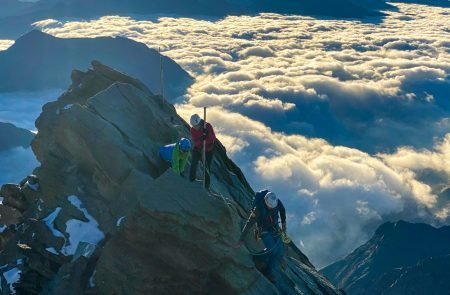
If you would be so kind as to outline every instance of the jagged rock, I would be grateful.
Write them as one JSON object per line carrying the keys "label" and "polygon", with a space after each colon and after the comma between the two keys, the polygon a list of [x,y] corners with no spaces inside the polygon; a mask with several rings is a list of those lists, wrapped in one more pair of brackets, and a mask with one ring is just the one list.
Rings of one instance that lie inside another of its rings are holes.
{"label": "jagged rock", "polygon": [[[249,271],[253,265],[243,252],[233,252],[231,244],[239,234],[240,228],[229,208],[222,201],[211,198],[197,183],[191,183],[169,171],[152,183],[142,183],[142,195],[138,196],[140,201],[138,206],[119,233],[106,245],[97,267],[96,280],[100,281],[99,288],[105,290],[105,294],[130,292],[140,294],[205,294],[212,290],[221,290],[216,294],[238,294],[250,289],[253,282],[259,279],[260,274]],[[156,186],[160,190],[157,196],[149,194]],[[125,269],[132,269],[134,279],[130,282],[130,273],[122,271]],[[151,237],[145,243],[142,237]],[[118,257],[116,253],[128,253]],[[145,276],[137,275],[144,272]],[[142,263],[143,256],[146,262]]]}
{"label": "jagged rock", "polygon": [[[0,227],[13,225],[18,224],[22,215],[17,209],[8,206],[0,205]],[[0,228],[0,231],[5,229]]]}
{"label": "jagged rock", "polygon": [[3,204],[17,209],[20,211],[24,211],[27,207],[26,199],[25,198],[21,191],[21,189],[19,185],[15,184],[4,184],[1,188],[0,192],[0,196],[3,196]]}
{"label": "jagged rock", "polygon": [[[85,73],[76,72],[72,86],[57,101],[46,104],[36,123],[39,131],[31,146],[41,164],[34,172],[39,179],[39,189],[35,191],[34,204],[26,211],[28,218],[21,224],[18,236],[10,241],[5,249],[8,258],[0,261],[13,266],[15,257],[23,255],[27,258],[21,266],[24,282],[17,286],[34,293],[57,294],[65,290],[79,294],[85,292],[93,294],[304,294],[340,294],[337,290],[318,273],[299,249],[292,242],[279,280],[274,286],[259,270],[252,257],[244,248],[234,249],[252,201],[253,191],[240,170],[226,155],[225,147],[218,141],[212,167],[212,193],[205,191],[201,184],[176,175],[161,162],[158,155],[159,147],[183,137],[189,137],[189,126],[176,113],[174,107],[149,91],[142,83],[94,61],[94,68]],[[85,259],[76,252],[86,243],[98,246],[98,256]],[[11,244],[19,240],[32,248],[17,254]],[[54,277],[48,270],[41,274],[37,269],[40,265],[49,265]],[[262,245],[249,239],[248,245],[256,249]],[[29,287],[34,280],[39,287],[37,291]]]}
{"label": "jagged rock", "polygon": [[83,294],[85,290],[89,280],[89,276],[86,275],[86,272],[89,266],[89,259],[82,256],[75,260],[62,266],[59,270],[55,278],[54,276],[52,283],[40,294],[61,294],[74,295]]}

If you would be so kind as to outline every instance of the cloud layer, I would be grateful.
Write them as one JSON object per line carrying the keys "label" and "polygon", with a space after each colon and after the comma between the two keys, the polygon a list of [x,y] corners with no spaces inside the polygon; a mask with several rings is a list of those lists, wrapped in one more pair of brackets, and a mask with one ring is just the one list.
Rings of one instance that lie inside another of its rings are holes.
{"label": "cloud layer", "polygon": [[209,106],[208,116],[232,158],[239,164],[255,189],[271,187],[287,206],[289,232],[315,264],[322,266],[345,255],[367,239],[381,222],[402,218],[412,221],[424,221],[439,224],[447,223],[450,210],[446,186],[449,176],[447,165],[450,126],[449,81],[450,65],[449,10],[416,5],[399,5],[399,12],[392,12],[382,23],[316,19],[307,17],[266,14],[255,16],[228,17],[219,21],[198,20],[186,18],[122,17],[112,16],[90,21],[69,22],[45,21],[38,24],[46,32],[61,37],[125,36],[161,50],[197,78],[187,96],[178,99],[177,111],[186,119],[194,112],[200,112],[203,106]]}
{"label": "cloud layer", "polygon": [[42,111],[42,107],[45,103],[57,99],[61,94],[64,91],[60,89],[49,90],[36,92],[24,92],[0,93],[0,122],[11,123],[18,127],[27,129],[34,132],[36,129],[34,122]]}
{"label": "cloud layer", "polygon": [[34,169],[39,165],[39,163],[32,152],[31,147],[26,149],[19,147],[6,151],[0,151],[0,184],[2,185],[6,183],[18,183],[28,175],[32,173]]}

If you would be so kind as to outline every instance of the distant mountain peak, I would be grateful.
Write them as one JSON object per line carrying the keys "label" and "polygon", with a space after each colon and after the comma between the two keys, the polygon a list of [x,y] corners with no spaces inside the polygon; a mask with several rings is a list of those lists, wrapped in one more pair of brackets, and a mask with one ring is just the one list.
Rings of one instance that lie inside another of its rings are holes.
{"label": "distant mountain peak", "polygon": [[59,38],[37,30],[32,30],[18,39],[10,48],[5,51],[0,52],[0,92],[10,92],[28,90],[65,89],[70,83],[70,72],[74,69],[86,70],[92,60],[98,60],[134,77],[142,81],[154,93],[159,93],[161,88],[160,77],[160,66],[162,61],[164,73],[164,90],[165,98],[173,99],[184,94],[188,86],[192,83],[193,79],[190,75],[171,59],[165,56],[161,56],[157,51],[148,47],[144,44],[122,37],[72,38]]}
{"label": "distant mountain peak", "polygon": [[413,234],[419,232],[417,231],[424,232],[432,232],[438,230],[438,229],[429,224],[421,223],[413,223],[401,220],[394,222],[387,222],[383,224],[377,229],[375,233],[376,235],[395,236],[400,236]]}
{"label": "distant mountain peak", "polygon": [[41,42],[47,40],[54,40],[58,38],[49,34],[37,29],[33,29],[20,37],[15,41],[15,45],[16,44],[40,41],[38,42]]}
{"label": "distant mountain peak", "polygon": [[[423,290],[425,285],[421,285],[421,281],[414,277],[418,274],[430,277],[426,284],[427,288],[439,282],[446,281],[429,294],[445,294],[438,290],[450,290],[450,284],[442,267],[441,258],[449,262],[450,246],[450,226],[436,228],[426,223],[412,223],[402,220],[395,222],[387,222],[381,225],[370,240],[355,250],[345,258],[324,268],[322,272],[335,284],[344,288],[348,294],[368,295],[377,294],[411,294],[401,289],[405,284],[411,286],[408,290]],[[421,261],[427,261],[425,269]],[[394,282],[402,280],[398,286]],[[415,294],[427,294],[428,292],[414,293]]]}

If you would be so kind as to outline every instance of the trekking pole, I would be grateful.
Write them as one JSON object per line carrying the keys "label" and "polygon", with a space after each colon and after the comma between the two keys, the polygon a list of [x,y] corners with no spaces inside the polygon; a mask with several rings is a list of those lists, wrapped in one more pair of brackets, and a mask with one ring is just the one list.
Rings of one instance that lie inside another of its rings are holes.
{"label": "trekking pole", "polygon": [[[203,187],[206,188],[206,150],[206,138],[204,138],[203,141],[203,150],[202,154],[203,168],[204,166],[203,173]],[[203,130],[203,134],[206,134],[206,107],[204,107],[204,117]]]}

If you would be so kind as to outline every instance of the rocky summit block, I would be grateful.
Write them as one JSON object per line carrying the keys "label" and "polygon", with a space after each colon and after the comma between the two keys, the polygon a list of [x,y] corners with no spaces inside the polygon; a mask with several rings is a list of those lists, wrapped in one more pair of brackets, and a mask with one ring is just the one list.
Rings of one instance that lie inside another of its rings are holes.
{"label": "rocky summit block", "polygon": [[[189,137],[189,126],[176,112],[174,107],[158,96],[154,96],[142,83],[97,62],[93,62],[93,69],[86,72],[73,72],[73,84],[58,100],[44,105],[42,113],[36,122],[38,133],[32,143],[32,148],[41,164],[34,172],[40,186],[27,186],[36,189],[29,193],[22,184],[14,188],[18,194],[23,194],[20,220],[13,221],[16,233],[6,241],[0,260],[6,288],[28,294],[255,294],[339,294],[338,290],[316,271],[307,258],[293,243],[287,246],[288,254],[282,266],[282,279],[273,284],[258,270],[264,267],[258,255],[252,256],[246,247],[234,248],[252,202],[253,191],[239,168],[227,157],[225,148],[218,141],[211,169],[212,175],[211,184],[213,192],[204,190],[200,182],[190,182],[185,178],[175,174],[158,156],[159,147],[176,141],[181,137]],[[249,238],[246,245],[256,253],[261,245]]]}

